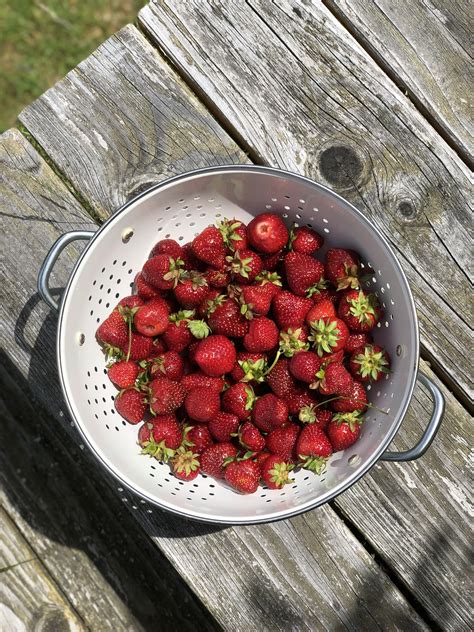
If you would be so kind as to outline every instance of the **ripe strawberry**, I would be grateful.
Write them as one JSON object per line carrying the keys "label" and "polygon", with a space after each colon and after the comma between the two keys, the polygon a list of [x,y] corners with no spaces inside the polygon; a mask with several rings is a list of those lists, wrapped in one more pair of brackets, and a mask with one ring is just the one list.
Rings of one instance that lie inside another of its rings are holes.
{"label": "ripe strawberry", "polygon": [[266,451],[262,451],[257,454],[253,457],[252,458],[257,465],[259,466],[261,472],[264,463],[269,456],[270,458],[270,453]]}
{"label": "ripe strawberry", "polygon": [[289,251],[285,257],[284,264],[287,282],[292,292],[298,296],[306,296],[308,292],[313,286],[317,286],[323,277],[324,267],[322,263],[311,256],[292,251]]}
{"label": "ripe strawberry", "polygon": [[145,281],[143,274],[140,273],[136,275],[134,282],[137,293],[140,298],[145,301],[153,299],[162,296],[162,291],[154,287]]}
{"label": "ripe strawberry", "polygon": [[200,422],[208,422],[219,412],[220,406],[220,400],[219,393],[215,390],[204,387],[197,387],[187,392],[184,402],[185,409],[189,417],[194,420]]}
{"label": "ripe strawberry", "polygon": [[209,226],[202,231],[192,242],[192,251],[195,256],[202,261],[217,268],[223,268],[225,261],[225,247],[221,232],[214,226]]}
{"label": "ripe strawberry", "polygon": [[202,424],[198,424],[193,426],[187,426],[184,431],[186,442],[191,448],[193,453],[201,454],[214,443],[210,432],[207,426]]}
{"label": "ripe strawberry", "polygon": [[[211,309],[214,304],[214,302],[220,295],[220,291],[216,288],[212,288],[208,290],[206,295],[204,299],[201,303],[197,308],[196,312],[198,317],[202,319],[207,319],[210,307]],[[222,301],[224,298],[222,296]]]}
{"label": "ripe strawberry", "polygon": [[296,445],[296,452],[299,462],[304,468],[315,472],[320,475],[325,467],[327,459],[333,452],[331,444],[323,430],[318,426],[314,424],[309,424],[303,428],[298,438]]}
{"label": "ripe strawberry", "polygon": [[214,390],[219,393],[221,392],[224,386],[224,380],[220,377],[212,377],[200,372],[194,372],[186,375],[182,378],[181,383],[186,392],[188,392],[194,388],[201,387]]}
{"label": "ripe strawberry", "polygon": [[353,381],[351,393],[330,403],[332,409],[337,412],[352,412],[358,410],[362,411],[365,410],[368,401],[366,392],[363,385],[357,381]]}
{"label": "ripe strawberry", "polygon": [[188,326],[194,312],[185,310],[170,315],[169,318],[170,323],[163,335],[163,339],[169,350],[173,350],[179,353],[183,351],[193,340],[193,336]]}
{"label": "ripe strawberry", "polygon": [[144,265],[142,271],[143,278],[146,283],[160,290],[169,290],[176,286],[181,272],[182,262],[181,258],[176,260],[168,255],[160,254],[147,261]]}
{"label": "ripe strawberry", "polygon": [[208,426],[210,432],[215,439],[220,442],[227,442],[231,440],[231,435],[237,432],[239,424],[239,418],[235,415],[220,411],[210,420]]}
{"label": "ripe strawberry", "polygon": [[224,267],[218,269],[211,266],[206,267],[206,279],[209,285],[214,288],[223,288],[227,286],[230,282],[231,278],[230,272]]}
{"label": "ripe strawberry", "polygon": [[226,248],[231,251],[246,249],[248,248],[247,230],[245,224],[239,220],[233,219],[225,219],[217,225],[222,235]]}
{"label": "ripe strawberry", "polygon": [[306,315],[306,323],[310,328],[313,322],[317,322],[322,319],[324,320],[336,318],[337,316],[336,310],[333,303],[329,299],[324,299],[314,304],[309,310]]}
{"label": "ripe strawberry", "polygon": [[294,227],[290,232],[289,246],[294,252],[311,255],[323,245],[324,241],[323,237],[312,229],[305,226]]}
{"label": "ripe strawberry", "polygon": [[164,254],[169,256],[176,260],[181,258],[182,252],[182,247],[175,240],[171,239],[164,239],[157,242],[151,251],[149,258],[152,258],[160,254]]}
{"label": "ripe strawberry", "polygon": [[255,492],[258,488],[260,477],[260,468],[254,461],[247,459],[248,460],[233,461],[226,466],[225,473],[225,481],[235,490],[244,494],[250,494]]}
{"label": "ripe strawberry", "polygon": [[308,339],[313,342],[314,347],[318,356],[322,357],[326,354],[331,354],[343,349],[349,335],[349,331],[344,321],[338,318],[321,320],[311,323],[311,334]]}
{"label": "ripe strawberry", "polygon": [[363,420],[360,411],[355,411],[353,412],[339,413],[333,416],[332,420],[327,427],[327,435],[335,452],[346,449],[356,442],[360,435],[360,426]]}
{"label": "ripe strawberry", "polygon": [[239,431],[239,439],[242,446],[248,450],[254,452],[259,452],[263,450],[265,446],[265,439],[262,435],[257,427],[249,421],[245,421],[242,425]]}
{"label": "ripe strawberry", "polygon": [[156,417],[153,421],[153,427],[151,431],[151,435],[149,440],[144,442],[142,448],[142,454],[146,454],[159,460],[166,462],[175,455],[176,450],[180,446],[182,439],[182,430],[176,419],[175,414],[167,414]]}
{"label": "ripe strawberry", "polygon": [[261,317],[252,319],[249,326],[249,330],[245,336],[244,335],[243,343],[246,350],[253,353],[270,351],[278,345],[279,337],[279,330],[273,321],[263,316]]}
{"label": "ripe strawberry", "polygon": [[[152,355],[155,349],[152,338],[136,333],[131,333],[129,359],[132,360],[139,361],[144,360],[151,355]],[[123,352],[128,355],[128,343],[122,347]]]}
{"label": "ripe strawberry", "polygon": [[234,300],[228,299],[213,308],[208,318],[208,323],[213,333],[223,335],[230,337],[242,337],[246,334],[249,325],[245,317],[241,314],[239,306]]}
{"label": "ripe strawberry", "polygon": [[183,262],[183,268],[186,270],[191,271],[195,270],[202,271],[205,269],[204,263],[195,256],[192,249],[192,243],[190,242],[183,245],[182,248],[181,259]]}
{"label": "ripe strawberry", "polygon": [[269,489],[280,489],[284,487],[284,485],[292,481],[289,475],[294,466],[276,455],[271,455],[267,458],[266,458],[260,466],[261,476],[262,479]]}
{"label": "ripe strawberry", "polygon": [[226,257],[227,262],[229,263],[230,269],[234,279],[237,283],[246,284],[252,283],[263,269],[263,264],[260,256],[251,250],[245,249],[236,251],[234,255]]}
{"label": "ripe strawberry", "polygon": [[182,357],[176,351],[172,350],[171,351],[167,351],[153,358],[150,362],[150,373],[152,377],[158,377],[163,376],[174,381],[179,381],[183,378],[184,368],[184,363]]}
{"label": "ripe strawberry", "polygon": [[325,362],[317,374],[319,381],[319,391],[325,395],[341,395],[345,396],[350,394],[352,390],[353,381],[352,377],[342,364],[331,362],[327,364]]}
{"label": "ripe strawberry", "polygon": [[150,384],[150,407],[152,411],[158,415],[164,415],[171,413],[182,405],[185,397],[185,391],[182,385],[167,378],[155,378]]}
{"label": "ripe strawberry", "polygon": [[311,299],[296,296],[296,295],[284,290],[273,297],[272,305],[274,317],[276,322],[280,329],[284,330],[288,330],[289,328],[296,329],[303,326],[307,312],[313,305]]}
{"label": "ripe strawberry", "polygon": [[138,389],[130,388],[119,392],[114,401],[115,408],[122,417],[131,424],[136,424],[140,422],[145,415],[147,409],[145,397]]}
{"label": "ripe strawberry", "polygon": [[256,400],[252,413],[252,419],[254,424],[263,432],[271,432],[274,428],[282,425],[288,422],[288,406],[286,402],[272,393],[266,393]]}
{"label": "ripe strawberry", "polygon": [[301,422],[311,424],[315,424],[323,430],[325,430],[333,417],[333,413],[331,411],[318,408],[313,404],[306,406],[302,407],[299,412],[298,418]]}
{"label": "ripe strawberry", "polygon": [[267,377],[267,383],[275,395],[281,399],[285,399],[291,390],[295,388],[296,383],[289,371],[289,361],[285,358],[281,358],[275,365],[269,373]]}
{"label": "ripe strawberry", "polygon": [[207,375],[214,376],[219,376],[231,371],[236,361],[236,353],[234,345],[229,339],[222,335],[212,335],[200,341],[194,357],[195,361],[203,372]]}
{"label": "ripe strawberry", "polygon": [[276,272],[270,272],[266,267],[256,278],[256,283],[262,286],[267,286],[271,289],[272,293],[272,298],[277,294],[282,291],[282,287],[281,276]]}
{"label": "ripe strawberry", "polygon": [[265,254],[261,253],[260,256],[263,264],[264,270],[272,272],[276,270],[280,264],[283,258],[284,250],[282,249],[272,254]]}
{"label": "ripe strawberry", "polygon": [[122,349],[128,345],[128,327],[123,317],[118,310],[114,310],[98,328],[96,334],[97,339],[101,342],[113,348]]}
{"label": "ripe strawberry", "polygon": [[327,289],[327,281],[324,279],[322,279],[317,286],[313,286],[308,293],[315,304],[327,299],[329,301],[334,305],[337,304],[340,298],[340,293],[332,289]]}
{"label": "ripe strawberry", "polygon": [[262,353],[237,352],[236,362],[230,374],[232,378],[235,382],[243,381],[244,382],[260,382],[264,381],[264,373],[266,369],[266,355]]}
{"label": "ripe strawberry", "polygon": [[286,331],[281,331],[280,336],[279,347],[282,354],[289,358],[290,358],[301,351],[307,351],[309,348],[308,338],[309,334],[308,328],[304,325],[294,330],[290,328]]}
{"label": "ripe strawberry", "polygon": [[222,409],[226,412],[236,415],[240,420],[244,420],[250,417],[255,400],[254,392],[251,386],[245,383],[238,383],[233,385],[224,392],[222,396]]}
{"label": "ripe strawberry", "polygon": [[138,376],[140,370],[137,364],[131,361],[119,361],[112,365],[108,370],[108,377],[117,388],[124,389],[133,387]]}
{"label": "ripe strawberry", "polygon": [[180,446],[171,460],[171,468],[174,475],[179,479],[186,481],[190,481],[195,479],[199,473],[200,469],[199,454],[195,453],[191,450],[186,450],[185,446]]}
{"label": "ripe strawberry", "polygon": [[287,244],[289,235],[288,230],[282,218],[278,215],[270,213],[263,213],[254,218],[247,226],[247,233],[250,245],[259,252],[270,254],[276,253],[280,250]]}
{"label": "ripe strawberry", "polygon": [[138,444],[142,447],[144,447],[145,443],[149,442],[152,437],[153,422],[146,421],[139,429],[138,434]]}
{"label": "ripe strawberry", "polygon": [[153,299],[145,305],[138,307],[134,317],[134,325],[137,331],[143,335],[153,337],[157,336],[163,333],[168,326],[169,309],[167,304],[161,297]]}
{"label": "ripe strawberry", "polygon": [[209,287],[204,276],[197,272],[183,272],[174,290],[174,294],[180,305],[186,309],[192,309],[200,305],[207,295]]}
{"label": "ripe strawberry", "polygon": [[268,451],[286,461],[293,461],[293,452],[300,430],[299,426],[294,423],[289,423],[282,426],[277,427],[268,434],[266,438],[266,446]]}
{"label": "ripe strawberry", "polygon": [[379,306],[377,298],[374,293],[368,294],[361,290],[350,290],[345,293],[341,299],[338,310],[338,314],[352,331],[359,332],[367,332],[373,329],[381,317],[383,312]]}
{"label": "ripe strawberry", "polygon": [[132,310],[143,305],[144,301],[141,297],[136,295],[133,295],[122,298],[116,306],[116,309],[120,307],[126,307]]}
{"label": "ripe strawberry", "polygon": [[233,444],[225,442],[227,443],[218,443],[211,446],[202,453],[201,458],[201,469],[204,473],[217,479],[224,479],[225,472],[224,461],[229,458],[234,458],[237,454],[237,449]]}
{"label": "ripe strawberry", "polygon": [[353,352],[349,360],[349,367],[352,374],[355,378],[363,382],[374,381],[379,381],[385,374],[389,373],[390,363],[390,359],[388,353],[378,345],[369,344]]}
{"label": "ripe strawberry", "polygon": [[254,316],[266,316],[270,310],[272,300],[274,293],[273,286],[270,282],[265,284],[253,285],[246,285],[242,286],[242,290],[240,298],[241,305],[241,313],[245,315],[248,319]]}
{"label": "ripe strawberry", "polygon": [[325,274],[327,279],[339,290],[350,288],[356,289],[360,287],[359,282],[360,269],[359,264],[359,257],[354,251],[343,249],[329,249],[326,254]]}
{"label": "ripe strawberry", "polygon": [[315,404],[317,400],[315,395],[310,391],[303,387],[298,385],[298,386],[290,390],[285,399],[288,406],[289,412],[292,415],[298,415],[301,408],[308,405]]}
{"label": "ripe strawberry", "polygon": [[350,333],[345,345],[344,349],[347,353],[351,354],[360,348],[373,342],[372,336],[367,333]]}
{"label": "ripe strawberry", "polygon": [[315,381],[317,373],[321,367],[322,360],[316,353],[309,351],[301,351],[293,356],[290,360],[288,367],[290,372],[293,376],[295,378],[306,383],[311,384]]}

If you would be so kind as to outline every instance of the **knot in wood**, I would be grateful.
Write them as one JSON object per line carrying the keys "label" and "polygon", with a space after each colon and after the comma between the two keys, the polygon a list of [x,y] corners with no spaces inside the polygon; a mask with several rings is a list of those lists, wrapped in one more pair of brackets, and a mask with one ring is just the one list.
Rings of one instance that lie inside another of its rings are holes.
{"label": "knot in wood", "polygon": [[344,146],[333,146],[324,150],[320,155],[319,162],[321,172],[325,179],[332,184],[340,188],[352,188],[357,184],[363,171],[363,164],[356,152],[352,148]]}

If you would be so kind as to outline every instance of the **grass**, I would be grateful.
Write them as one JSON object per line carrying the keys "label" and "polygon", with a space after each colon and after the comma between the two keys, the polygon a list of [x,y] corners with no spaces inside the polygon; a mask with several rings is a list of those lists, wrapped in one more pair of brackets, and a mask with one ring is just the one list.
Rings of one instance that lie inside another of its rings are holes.
{"label": "grass", "polygon": [[133,22],[140,8],[145,4],[145,0],[0,0],[0,133],[14,125],[19,112],[85,58],[110,35],[129,22]]}

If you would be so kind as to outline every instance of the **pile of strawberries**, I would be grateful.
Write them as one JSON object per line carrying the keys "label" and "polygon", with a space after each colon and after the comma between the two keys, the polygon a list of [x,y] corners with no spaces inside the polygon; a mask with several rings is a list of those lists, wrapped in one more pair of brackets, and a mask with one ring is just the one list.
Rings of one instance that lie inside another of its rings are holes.
{"label": "pile of strawberries", "polygon": [[97,337],[108,358],[108,377],[119,390],[114,404],[119,414],[131,424],[142,423],[137,436],[143,453],[169,464],[176,477],[189,481],[201,472],[225,481],[240,493],[254,493],[261,481],[272,489],[284,487],[296,466],[321,474],[331,453],[347,448],[358,439],[364,412],[369,405],[364,384],[381,379],[389,369],[389,355],[372,340],[370,332],[383,314],[375,295],[362,290],[360,261],[356,252],[335,248],[328,250],[323,262],[314,255],[323,244],[323,237],[308,227],[294,227],[290,232],[279,215],[267,213],[255,217],[247,226],[236,220],[226,220],[204,229],[192,242],[182,245],[169,238],[158,242],[135,280],[136,294],[123,298],[97,331]]}

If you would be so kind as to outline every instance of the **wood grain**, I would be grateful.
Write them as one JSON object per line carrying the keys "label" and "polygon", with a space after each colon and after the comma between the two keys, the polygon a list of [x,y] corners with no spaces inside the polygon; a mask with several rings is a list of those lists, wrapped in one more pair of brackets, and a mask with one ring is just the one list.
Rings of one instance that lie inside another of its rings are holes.
{"label": "wood grain", "polygon": [[[220,625],[227,629],[247,631],[251,626],[278,630],[351,629],[403,629],[426,630],[426,625],[346,526],[329,506],[293,520],[270,525],[240,528],[223,528],[189,522],[147,506],[120,488],[123,500],[157,545],[196,593]],[[18,280],[18,285],[3,283],[2,312],[7,331],[12,331],[17,320],[23,323],[14,339],[2,332],[2,342],[9,362],[2,363],[15,377],[11,365],[18,366],[17,374],[28,380],[31,399],[50,412],[49,429],[52,436],[62,443],[64,429],[77,438],[77,432],[67,421],[52,360],[55,318],[45,317],[43,306],[37,306],[25,316],[25,305],[34,293],[35,273],[51,240],[62,231],[61,225],[54,226],[55,221],[73,222],[66,201],[44,203],[40,194],[29,202],[30,221],[21,220],[21,206],[8,191],[19,192],[32,176],[40,189],[42,182],[37,172],[53,176],[32,149],[13,132],[2,136],[2,143],[9,147],[3,159],[7,164],[13,155],[26,154],[22,161],[14,157],[16,169],[8,168],[9,176],[0,187],[0,200],[12,217],[10,244],[2,244],[10,277]],[[98,521],[108,505],[92,503],[87,520]],[[17,259],[19,245],[29,253],[28,266]],[[85,453],[78,466],[89,473],[91,458]],[[66,275],[70,262],[64,260],[57,263],[59,276]],[[113,503],[111,510],[120,526],[124,520]],[[34,220],[45,216],[54,218],[51,224]],[[50,192],[48,198],[59,200],[60,192]],[[13,151],[9,146],[15,141],[21,146]],[[79,484],[87,485],[87,477]],[[151,555],[145,547],[143,555]],[[95,478],[90,485],[98,485]]]}
{"label": "wood grain", "polygon": [[391,74],[402,89],[410,92],[463,155],[472,160],[474,151],[473,127],[472,78],[472,12],[469,16],[470,2],[463,0],[448,3],[437,0],[423,0],[419,2],[400,0],[396,3],[385,0],[326,0],[325,3],[346,26],[351,29],[378,63]]}
{"label": "wood grain", "polygon": [[192,1],[185,4],[171,0],[150,3],[140,14],[141,24],[196,90],[259,161],[303,173],[332,187],[363,211],[385,235],[397,253],[414,291],[425,353],[464,401],[472,400],[472,378],[470,354],[470,331],[468,325],[471,260],[466,245],[471,229],[469,199],[471,189],[467,167],[325,7],[320,3],[300,3],[291,0],[207,3]]}

